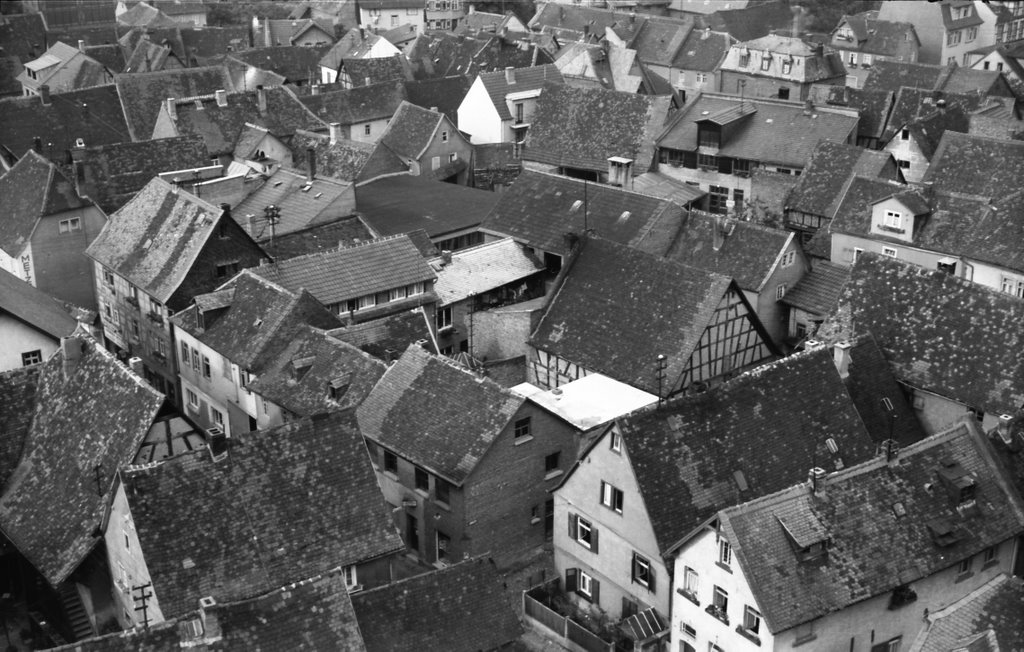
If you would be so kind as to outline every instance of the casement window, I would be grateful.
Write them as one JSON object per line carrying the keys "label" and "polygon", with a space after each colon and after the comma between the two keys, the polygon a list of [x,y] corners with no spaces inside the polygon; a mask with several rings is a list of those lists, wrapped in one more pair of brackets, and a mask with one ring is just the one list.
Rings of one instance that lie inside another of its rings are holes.
{"label": "casement window", "polygon": [[568,568],[566,571],[565,583],[566,591],[575,593],[590,602],[595,603],[599,603],[600,595],[600,582],[587,572],[577,568]]}
{"label": "casement window", "polygon": [[452,163],[458,160],[458,154],[456,153],[450,153],[448,156],[448,163]]}
{"label": "casement window", "polygon": [[193,370],[197,372],[200,371],[201,365],[201,359],[198,350],[192,346],[191,350],[192,366]]}
{"label": "casement window", "polygon": [[531,436],[531,417],[526,417],[516,421],[514,425],[514,437],[515,441],[522,441]]}
{"label": "casement window", "polygon": [[744,610],[743,629],[749,633],[754,635],[758,634],[761,622],[761,613],[749,605],[746,605]]}
{"label": "casement window", "polygon": [[212,419],[215,424],[223,429],[225,421],[223,413],[216,409],[211,406],[210,409]]}
{"label": "casement window", "polygon": [[947,37],[947,46],[952,46],[956,45],[960,43],[962,38],[962,32],[958,30],[948,32]]}
{"label": "casement window", "polygon": [[239,266],[239,261],[233,261],[231,262],[221,263],[216,266],[215,274],[216,278],[224,278],[230,276],[232,276],[238,272]]}
{"label": "casement window", "polygon": [[857,53],[855,52],[849,52],[848,55],[848,63],[855,66],[857,62]]}
{"label": "casement window", "polygon": [[786,75],[790,74],[792,69],[792,61],[784,61],[782,65],[782,73]]}
{"label": "casement window", "polygon": [[902,228],[902,213],[895,211],[887,210],[885,213],[883,224],[887,227],[898,229]]}
{"label": "casement window", "polygon": [[440,165],[440,157],[438,156],[434,156],[431,160],[432,169],[435,170],[439,169]]}
{"label": "casement window", "polygon": [[343,572],[346,588],[350,593],[357,588],[358,584],[357,569],[355,565],[348,565],[343,567]]}
{"label": "casement window", "polygon": [[448,142],[449,138],[449,135],[447,130],[442,130],[441,135],[441,142]]}
{"label": "casement window", "polygon": [[699,573],[694,569],[686,566],[684,569],[683,588],[682,586],[684,592],[695,598],[697,595],[699,587]]}
{"label": "casement window", "polygon": [[984,550],[982,556],[982,561],[983,565],[987,565],[993,562],[997,561],[998,545],[994,545]]}
{"label": "casement window", "polygon": [[559,470],[560,456],[560,452],[555,452],[545,456],[545,473],[547,474]]}
{"label": "casement window", "polygon": [[192,390],[187,388],[185,389],[188,406],[194,410],[198,409],[199,403],[197,394]]}
{"label": "casement window", "polygon": [[1010,294],[1019,298],[1024,298],[1024,279],[1007,276],[1003,276],[1001,279],[1000,288],[1003,293]]}
{"label": "casement window", "polygon": [[744,68],[748,67],[750,62],[750,57],[749,52],[745,53],[741,53],[739,60],[739,67]]}
{"label": "casement window", "polygon": [[226,357],[222,355],[221,358],[222,371],[222,375],[227,379],[232,381],[232,369],[230,361]]}
{"label": "casement window", "polygon": [[712,604],[709,609],[709,613],[728,624],[728,592],[718,586],[713,586],[713,599]]}
{"label": "casement window", "polygon": [[189,347],[185,342],[181,342],[180,351],[180,355],[181,361],[183,366],[187,366],[190,364],[189,351]]}
{"label": "casement window", "polygon": [[623,514],[623,492],[609,483],[602,481],[601,485],[600,500],[602,505],[614,511],[619,514]]}
{"label": "casement window", "polygon": [[436,530],[436,558],[438,562],[446,562],[450,557],[451,540],[449,536],[439,530]]}
{"label": "casement window", "polygon": [[612,430],[609,436],[610,440],[609,447],[612,451],[617,453],[621,452],[621,439],[619,433],[614,430]]}
{"label": "casement window", "polygon": [[632,582],[639,584],[653,592],[656,590],[655,579],[655,572],[648,559],[634,552],[632,556],[631,571]]}
{"label": "casement window", "polygon": [[203,354],[202,359],[202,372],[203,376],[207,379],[211,379],[211,367],[209,358]]}
{"label": "casement window", "polygon": [[707,81],[707,73],[696,73],[696,81],[697,85],[704,85]]}
{"label": "casement window", "polygon": [[418,466],[416,466],[414,470],[414,484],[416,489],[425,492],[429,492],[429,475],[426,470]]}
{"label": "casement window", "polygon": [[882,251],[883,255],[895,258],[898,256],[898,251],[896,248],[885,246],[884,245]]}
{"label": "casement window", "polygon": [[966,574],[970,572],[972,567],[972,559],[973,558],[969,557],[960,561],[957,568],[957,574],[962,575]]}
{"label": "casement window", "polygon": [[726,566],[731,566],[732,557],[731,544],[725,539],[723,538],[719,540],[719,547],[718,562]]}
{"label": "casement window", "polygon": [[393,452],[388,450],[384,450],[383,457],[383,463],[384,471],[397,475],[398,471],[398,466],[397,455]]}
{"label": "casement window", "polygon": [[450,495],[451,491],[451,485],[445,480],[439,477],[435,477],[434,483],[435,501],[448,505],[451,501]]}
{"label": "casement window", "polygon": [[786,284],[779,284],[776,288],[776,300],[781,300],[784,298],[786,290]]}
{"label": "casement window", "polygon": [[59,220],[59,233],[64,234],[81,230],[81,220],[77,217]]}
{"label": "casement window", "polygon": [[389,290],[389,301],[397,301],[406,298],[408,294],[405,286],[397,288]]}
{"label": "casement window", "polygon": [[34,350],[22,353],[22,363],[23,367],[39,364],[42,362],[42,357],[41,350]]}
{"label": "casement window", "polygon": [[569,538],[575,541],[592,552],[598,554],[599,530],[594,528],[591,522],[579,517],[579,515],[573,513],[569,513]]}
{"label": "casement window", "polygon": [[709,188],[709,211],[718,214],[726,214],[728,210],[727,203],[729,196],[729,188],[721,186],[711,185]]}
{"label": "casement window", "polygon": [[437,311],[435,318],[437,330],[440,330],[452,326],[452,320],[453,316],[452,307],[448,306]]}
{"label": "casement window", "polygon": [[784,268],[791,266],[795,262],[796,252],[794,251],[788,251],[783,254],[781,262],[781,266]]}
{"label": "casement window", "polygon": [[764,55],[761,61],[761,71],[767,71],[770,69],[771,57],[770,55]]}

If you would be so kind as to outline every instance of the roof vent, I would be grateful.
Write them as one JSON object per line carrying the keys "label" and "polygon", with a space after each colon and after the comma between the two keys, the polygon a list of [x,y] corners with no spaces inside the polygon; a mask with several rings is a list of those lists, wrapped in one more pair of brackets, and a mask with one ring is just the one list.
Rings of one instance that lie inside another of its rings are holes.
{"label": "roof vent", "polygon": [[205,609],[215,606],[217,604],[216,599],[212,596],[207,596],[200,598],[199,602],[201,607]]}

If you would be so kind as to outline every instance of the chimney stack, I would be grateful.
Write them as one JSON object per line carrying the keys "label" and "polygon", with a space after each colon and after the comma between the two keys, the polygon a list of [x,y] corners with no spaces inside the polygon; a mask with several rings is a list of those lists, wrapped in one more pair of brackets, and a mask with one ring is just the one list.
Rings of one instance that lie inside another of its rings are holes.
{"label": "chimney stack", "polygon": [[33,147],[34,151],[40,154],[42,153],[42,142],[40,137],[36,136],[37,137],[33,137]]}
{"label": "chimney stack", "polygon": [[706,27],[703,32],[701,36],[701,40],[706,40],[710,37],[711,31],[710,27]]}
{"label": "chimney stack", "polygon": [[850,351],[852,347],[852,343],[848,341],[843,341],[835,344],[833,348],[834,358],[834,362],[841,379],[845,379],[849,377],[849,365],[851,360]]}
{"label": "chimney stack", "polygon": [[318,84],[313,84],[311,88],[311,93],[313,96],[317,96],[321,94],[321,86]]}
{"label": "chimney stack", "polygon": [[51,104],[50,91],[50,86],[44,84],[39,87],[39,91],[41,102],[43,106],[48,106]]}
{"label": "chimney stack", "polygon": [[166,98],[166,106],[167,112],[172,120],[177,120],[176,109],[176,102],[174,98]]}
{"label": "chimney stack", "polygon": [[259,113],[262,115],[266,114],[267,110],[267,99],[266,92],[262,84],[257,86],[257,100]]}
{"label": "chimney stack", "polygon": [[505,68],[505,73],[506,83],[511,85],[516,83],[515,72],[515,68],[510,66]]}
{"label": "chimney stack", "polygon": [[468,13],[471,15],[475,13],[475,6],[471,4],[470,4],[468,8]]}
{"label": "chimney stack", "polygon": [[227,107],[228,104],[227,99],[227,94],[226,90],[221,89],[215,91],[215,95],[216,103],[218,107]]}
{"label": "chimney stack", "polygon": [[812,493],[816,496],[820,497],[825,495],[825,481],[828,473],[823,469],[819,467],[813,467],[808,474],[808,480]]}
{"label": "chimney stack", "polygon": [[135,356],[130,358],[128,362],[129,367],[133,373],[137,376],[142,377],[144,371],[143,362],[140,357]]}
{"label": "chimney stack", "polygon": [[309,147],[306,149],[307,161],[307,181],[311,183],[316,175],[316,156],[314,148]]}
{"label": "chimney stack", "polygon": [[330,122],[329,125],[330,140],[330,144],[333,145],[337,144],[340,139],[341,141],[341,124],[338,122]]}
{"label": "chimney stack", "polygon": [[222,210],[222,219],[232,220],[231,205],[228,203],[220,203],[219,205]]}
{"label": "chimney stack", "polygon": [[61,346],[63,361],[63,369],[64,379],[67,380],[75,370],[82,356],[84,344],[83,340],[77,336],[73,335],[61,339]]}
{"label": "chimney stack", "polygon": [[361,26],[359,28],[360,40],[362,41],[366,39],[366,35],[365,28]]}
{"label": "chimney stack", "polygon": [[78,50],[84,54],[85,50],[86,44],[84,40],[80,39],[78,41]]}
{"label": "chimney stack", "polygon": [[715,215],[713,227],[713,250],[717,252],[721,249],[724,243],[726,225],[724,217],[719,215]]}

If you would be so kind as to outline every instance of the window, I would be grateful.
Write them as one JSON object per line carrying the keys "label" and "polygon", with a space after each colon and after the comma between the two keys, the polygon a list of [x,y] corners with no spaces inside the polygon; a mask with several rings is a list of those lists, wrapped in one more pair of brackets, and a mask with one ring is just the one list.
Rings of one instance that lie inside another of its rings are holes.
{"label": "window", "polygon": [[560,452],[556,452],[550,454],[545,457],[545,473],[549,473],[559,470]]}
{"label": "window", "polygon": [[224,263],[216,265],[215,274],[217,278],[223,278],[229,276],[233,276],[238,270],[240,264],[236,261]]}
{"label": "window", "polygon": [[899,168],[906,170],[910,168],[912,163],[908,160],[898,159],[897,162]]}
{"label": "window", "polygon": [[884,217],[884,226],[891,228],[898,229],[902,228],[902,216],[900,212],[887,210]]}
{"label": "window", "polygon": [[778,94],[778,99],[788,100],[790,95],[790,90],[787,86],[779,89]]}
{"label": "window", "polygon": [[424,492],[429,492],[429,475],[426,470],[416,466],[414,470],[414,480],[415,488]]}
{"label": "window", "polygon": [[865,67],[870,67],[873,62],[873,58],[871,54],[864,53],[862,57],[862,65]]}
{"label": "window", "polygon": [[114,286],[114,277],[112,273],[107,270],[103,270],[102,275],[103,273],[103,279],[106,285],[107,285],[111,288],[115,287]]}
{"label": "window", "polygon": [[707,73],[696,73],[696,81],[697,85],[702,85],[706,83],[707,79]]}
{"label": "window", "polygon": [[725,652],[724,648],[721,647],[714,643],[709,642],[708,646],[709,652]]}
{"label": "window", "polygon": [[882,251],[883,255],[891,257],[896,258],[898,254],[898,249],[891,247],[884,246]]}
{"label": "window", "polygon": [[776,287],[776,291],[775,295],[777,300],[781,300],[784,298],[786,290],[786,284],[780,284]]}
{"label": "window", "polygon": [[[690,624],[685,622],[681,622],[680,626],[683,636],[691,640],[696,638],[697,633],[695,628]],[[692,646],[680,648],[682,650],[693,650]]]}
{"label": "window", "polygon": [[966,41],[971,42],[975,40],[977,36],[977,27],[972,27],[967,29],[966,36]]}
{"label": "window", "polygon": [[81,223],[80,218],[76,217],[59,221],[59,233],[63,234],[81,230]]}
{"label": "window", "polygon": [[971,571],[972,563],[972,558],[969,557],[960,561],[958,565],[957,572],[958,575],[963,575],[968,573]]}
{"label": "window", "polygon": [[623,492],[612,485],[602,481],[601,484],[601,497],[600,495],[601,504],[611,509],[620,514],[623,514]]}
{"label": "window", "polygon": [[356,565],[349,565],[344,567],[343,566],[343,571],[346,587],[349,592],[353,591],[358,585]]}
{"label": "window", "polygon": [[32,350],[34,351],[24,352],[21,357],[23,366],[30,366],[42,363],[42,357],[41,350]]}
{"label": "window", "polygon": [[409,286],[407,286],[408,290],[408,295],[411,296],[420,294],[424,293],[425,289],[425,285],[422,281]]}
{"label": "window", "polygon": [[189,407],[193,409],[193,410],[197,409],[199,404],[197,394],[190,389],[186,388],[186,396]]}
{"label": "window", "polygon": [[444,142],[448,142],[448,138],[449,138],[447,130],[442,130],[441,135],[441,141]]}
{"label": "window", "polygon": [[1024,298],[1024,279],[1006,276],[1002,276],[1000,287],[1003,293],[1010,294],[1019,298]]}
{"label": "window", "polygon": [[761,620],[761,615],[757,610],[746,604],[744,612],[743,628],[749,633],[753,634],[757,634],[759,631]]}
{"label": "window", "polygon": [[436,325],[438,330],[444,329],[452,326],[452,307],[448,306],[438,310],[435,317]]}
{"label": "window", "polygon": [[415,16],[418,12],[418,9],[414,8],[407,8],[406,11],[407,15]]}
{"label": "window", "polygon": [[456,153],[450,153],[448,157],[449,164],[450,163],[452,163],[458,160],[458,154]]}
{"label": "window", "polygon": [[433,170],[437,170],[440,166],[440,158],[439,156],[436,156],[432,157],[432,168]]}
{"label": "window", "polygon": [[731,546],[729,542],[723,538],[719,540],[719,552],[718,561],[722,564],[728,566],[731,564],[732,553],[731,552]]}
{"label": "window", "polygon": [[713,592],[713,601],[707,611],[717,618],[728,624],[728,593],[720,587],[714,585]]}
{"label": "window", "polygon": [[580,570],[578,583],[577,592],[590,600],[594,600],[594,581],[591,576]]}
{"label": "window", "polygon": [[848,60],[849,64],[855,66],[857,62],[857,53],[855,52],[849,52]]}
{"label": "window", "polygon": [[364,135],[369,136],[371,135],[371,124],[368,124],[364,125]]}
{"label": "window", "polygon": [[795,630],[794,643],[798,645],[815,639],[816,637],[813,626],[813,621],[796,626]]}
{"label": "window", "polygon": [[231,364],[229,360],[225,356],[221,356],[222,371],[222,375],[227,379],[232,380],[232,375]]}
{"label": "window", "polygon": [[596,554],[598,551],[598,531],[592,526],[591,522],[581,518],[577,514],[569,513],[569,537]]}
{"label": "window", "polygon": [[781,265],[784,268],[791,266],[795,261],[795,251],[788,251],[783,254]]}
{"label": "window", "polygon": [[140,333],[138,320],[132,318],[131,329],[131,333],[135,341],[139,341]]}
{"label": "window", "polygon": [[445,562],[450,559],[450,536],[436,529],[436,557],[438,562]]}
{"label": "window", "polygon": [[768,71],[770,67],[771,57],[770,55],[766,55],[762,58],[761,65],[761,71]]}
{"label": "window", "polygon": [[786,75],[791,74],[792,65],[792,61],[784,61],[782,65],[782,73]]}
{"label": "window", "polygon": [[684,572],[683,590],[691,596],[696,597],[699,587],[699,574],[693,568],[685,567]]}
{"label": "window", "polygon": [[741,53],[739,61],[739,67],[744,68],[749,67],[750,59],[749,53]]}
{"label": "window", "polygon": [[390,16],[390,26],[393,27],[397,27],[399,24],[399,16],[396,14]]}
{"label": "window", "polygon": [[899,652],[901,640],[901,637],[897,637],[875,645],[871,646],[871,652]]}
{"label": "window", "polygon": [[901,129],[901,131],[900,136],[901,140],[908,140],[909,138],[909,128],[905,127]]}
{"label": "window", "polygon": [[451,485],[445,480],[435,476],[435,501],[446,504],[450,504],[450,493]]}
{"label": "window", "polygon": [[388,450],[384,450],[383,459],[384,457],[384,471],[397,475],[398,471],[398,466],[397,455],[393,452]]}
{"label": "window", "polygon": [[863,248],[855,247],[853,251],[853,262],[856,262],[860,254],[864,252]]}
{"label": "window", "polygon": [[211,367],[209,358],[203,354],[202,359],[202,373],[205,378],[210,379],[211,377]]}
{"label": "window", "polygon": [[618,432],[613,429],[610,434],[610,444],[609,446],[612,451],[617,453],[621,451],[621,440],[620,436]]}
{"label": "window", "polygon": [[[713,155],[698,153],[697,158],[698,167],[711,171],[717,171],[718,169],[719,162],[717,157]],[[716,142],[715,146],[717,146]]]}
{"label": "window", "polygon": [[725,214],[727,210],[726,202],[728,201],[729,191],[726,187],[711,185],[709,188],[709,212],[720,214]]}
{"label": "window", "polygon": [[407,297],[407,290],[405,286],[397,288],[391,289],[389,292],[389,301],[397,301],[403,299]]}
{"label": "window", "polygon": [[632,559],[632,566],[631,573],[632,581],[653,591],[654,590],[653,573],[649,560],[642,556],[634,552]]}
{"label": "window", "polygon": [[958,44],[961,42],[962,34],[961,30],[957,30],[948,32],[947,37],[947,46],[953,46]]}
{"label": "window", "polygon": [[982,556],[982,561],[983,565],[987,565],[997,560],[998,545],[994,545],[984,550]]}
{"label": "window", "polygon": [[517,420],[514,425],[514,439],[517,441],[522,441],[531,436],[531,417],[525,417],[525,418]]}
{"label": "window", "polygon": [[211,406],[210,409],[212,419],[219,427],[223,428],[224,424],[224,417],[223,413],[216,409]]}

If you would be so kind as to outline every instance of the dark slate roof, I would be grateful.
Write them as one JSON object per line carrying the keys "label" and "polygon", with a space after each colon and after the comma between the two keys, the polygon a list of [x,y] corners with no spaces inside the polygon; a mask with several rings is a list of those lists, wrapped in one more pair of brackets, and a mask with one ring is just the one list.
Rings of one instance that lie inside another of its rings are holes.
{"label": "dark slate roof", "polygon": [[342,301],[421,282],[431,281],[437,276],[407,235],[398,235],[349,247],[277,261],[249,269],[252,273],[293,291],[305,288],[324,305],[333,305]]}
{"label": "dark slate roof", "polygon": [[223,210],[185,191],[179,191],[171,184],[157,177],[152,180],[115,214],[111,216],[108,222],[86,251],[88,256],[126,279],[146,293],[165,303],[172,295],[190,270],[196,258],[222,216]]}
{"label": "dark slate roof", "polygon": [[739,41],[748,41],[768,34],[774,30],[788,31],[793,21],[793,15],[788,5],[780,2],[752,2],[748,7],[741,9],[717,11],[707,16],[706,20],[708,25],[715,31],[726,32]]}
{"label": "dark slate roof", "polygon": [[588,370],[602,374],[652,393],[659,392],[654,362],[662,354],[668,359],[664,377],[667,388],[676,387],[693,351],[720,301],[734,285],[728,277],[669,261],[602,238],[588,238],[582,242],[578,253],[563,272],[564,279],[529,339],[530,345],[575,363]]}
{"label": "dark slate roof", "polygon": [[812,269],[796,284],[786,292],[782,302],[787,305],[803,310],[814,315],[826,316],[833,311],[843,286],[849,277],[849,268],[826,260],[814,262]]}
{"label": "dark slate roof", "polygon": [[120,73],[124,71],[125,65],[125,59],[124,52],[118,43],[86,46],[86,54],[105,66],[112,73]]}
{"label": "dark slate roof", "polygon": [[[721,525],[770,631],[775,634],[947,569],[993,545],[1013,537],[1024,524],[1024,516],[1019,499],[996,469],[984,443],[972,424],[962,424],[899,451],[898,464],[887,463],[883,455],[820,480],[823,495],[818,495],[805,483],[722,512]],[[958,511],[943,486],[938,472],[955,463],[976,480],[976,508]],[[800,562],[785,528],[791,531],[811,529],[829,541],[823,561]],[[935,542],[929,526],[939,519],[950,523],[959,537],[956,542],[944,548]],[[904,516],[894,516],[894,503],[902,505]]]}
{"label": "dark slate roof", "polygon": [[1024,303],[1013,297],[939,271],[927,270],[886,257],[866,253],[859,255],[838,301],[838,306],[818,332],[823,339],[836,339],[871,333],[890,362],[897,377],[909,384],[991,413],[1013,413],[1024,401],[1024,348],[1020,347],[1022,336],[1017,326],[1024,317]]}
{"label": "dark slate roof", "polygon": [[140,2],[126,11],[117,16],[118,23],[122,25],[154,27],[173,27],[176,21],[149,4]]}
{"label": "dark slate roof", "polygon": [[939,109],[909,124],[909,131],[925,159],[930,160],[939,144],[942,136],[948,131],[963,133],[967,133],[970,126],[970,118],[964,110],[957,106],[944,109]]}
{"label": "dark slate roof", "polygon": [[941,84],[939,88],[945,92],[956,93],[982,92],[1005,96],[1013,96],[1007,87],[1007,83],[1001,71],[959,67],[954,69],[946,76],[940,80]]}
{"label": "dark slate roof", "polygon": [[[726,227],[717,227],[716,223],[722,217],[699,211],[690,211],[681,231],[665,258],[675,262],[714,272],[733,278],[742,289],[757,293],[761,291],[782,255],[794,237],[793,232],[744,221],[733,221]],[[726,228],[728,233],[723,239],[719,251],[714,249],[714,232],[715,228]]]}
{"label": "dark slate roof", "polygon": [[682,51],[682,48],[694,25],[692,17],[684,14],[685,18],[673,18],[650,16],[645,17],[636,33],[629,42],[629,47],[636,50],[638,58],[645,63],[662,66],[671,66]]}
{"label": "dark slate roof", "polygon": [[365,56],[382,37],[364,29],[350,29],[322,55],[318,64],[335,71],[340,70],[343,59],[361,56]]}
{"label": "dark slate roof", "polygon": [[[858,117],[847,110],[818,106],[810,116],[805,114],[803,103],[778,100],[746,98],[743,105],[757,109],[738,122],[721,146],[719,155],[801,168],[805,167],[814,149],[822,139],[844,143],[857,128]],[[673,119],[672,124],[658,140],[657,146],[689,151],[697,150],[697,122],[705,117],[740,105],[740,98],[719,94],[703,93]]]}
{"label": "dark slate roof", "polygon": [[300,100],[307,108],[325,123],[337,122],[345,125],[382,119],[389,119],[407,97],[405,88],[401,83],[390,82],[368,86],[361,86],[356,88],[325,92],[318,95],[301,96]]}
{"label": "dark slate roof", "polygon": [[12,255],[18,255],[29,240],[40,218],[62,212],[88,207],[92,204],[78,195],[73,183],[64,176],[57,167],[31,149],[16,163],[14,167],[0,178],[0,195],[3,199],[3,210],[0,214],[0,248]]}
{"label": "dark slate roof", "polygon": [[206,58],[248,48],[250,41],[249,25],[206,26],[193,28],[180,24],[177,29],[188,61],[196,59],[201,65]]}
{"label": "dark slate roof", "polygon": [[[64,370],[65,355],[60,352],[42,364],[35,401],[35,411],[19,464],[0,498],[0,529],[53,587],[64,581],[101,540],[94,534],[101,526],[115,470],[131,462],[165,399],[93,340],[81,340],[82,355],[69,373]],[[97,467],[100,473],[103,496],[97,493]]]}
{"label": "dark slate roof", "polygon": [[[353,346],[328,335],[322,330],[310,327],[303,327],[293,334],[290,340],[263,368],[256,380],[249,384],[250,391],[300,417],[357,406],[365,399],[386,369],[384,364]],[[327,388],[337,380],[348,386],[343,395],[331,399]],[[303,361],[302,367],[296,361]]]}
{"label": "dark slate roof", "polygon": [[695,29],[691,31],[679,49],[672,63],[672,67],[682,70],[712,72],[718,69],[734,40],[729,34]]}
{"label": "dark slate roof", "polygon": [[[976,591],[944,609],[930,615],[930,623],[925,631],[915,643],[920,643],[920,652],[943,652],[965,649],[964,642],[981,637],[995,640],[995,645],[977,648],[979,652],[1024,649],[1024,585],[1020,578],[1001,574]],[[974,652],[976,648],[965,648]]]}
{"label": "dark slate roof", "polygon": [[880,443],[888,439],[896,440],[903,447],[925,438],[925,433],[915,411],[907,400],[905,390],[897,381],[884,354],[870,335],[865,335],[850,343],[848,371],[849,375],[844,381],[858,413],[873,441]]}
{"label": "dark slate roof", "polygon": [[655,140],[664,128],[672,97],[640,95],[597,88],[577,88],[565,85],[549,85],[539,97],[523,155],[523,159],[554,165],[581,168],[607,172],[609,157],[617,156],[633,159],[633,174],[645,173],[653,162]]}
{"label": "dark slate roof", "polygon": [[814,149],[802,175],[786,201],[787,209],[832,218],[843,195],[843,189],[853,175],[878,179],[893,156],[888,152],[876,151],[823,139]]}
{"label": "dark slate roof", "polygon": [[896,92],[902,87],[908,87],[926,89],[934,89],[947,68],[943,66],[917,63],[879,60],[873,63],[871,72],[864,85],[864,90],[881,90]]}
{"label": "dark slate roof", "polygon": [[501,119],[510,121],[513,117],[508,108],[506,97],[509,93],[516,93],[544,88],[547,83],[563,84],[564,80],[557,67],[552,64],[517,69],[513,71],[514,82],[510,85],[507,80],[507,74],[504,70],[495,72],[481,73],[479,77]]}
{"label": "dark slate roof", "polygon": [[309,147],[314,150],[317,176],[325,176],[345,182],[361,184],[369,182],[381,176],[408,173],[408,166],[389,149],[380,145],[342,139],[332,144],[328,135],[315,133],[297,129],[290,144],[296,169],[307,172],[307,154]]}
{"label": "dark slate roof", "polygon": [[416,38],[404,51],[410,62],[416,79],[426,79],[458,75],[474,76],[480,73],[503,70],[507,67],[521,68],[553,62],[550,56],[539,50],[536,45],[523,49],[515,41],[504,39],[498,35],[479,34],[475,36],[457,35],[449,32],[431,31]]}
{"label": "dark slate roof", "polygon": [[4,489],[11,474],[18,466],[30,429],[35,411],[35,402],[41,365],[29,366],[0,372],[0,492]]}
{"label": "dark slate roof", "polygon": [[368,650],[400,652],[431,649],[455,652],[469,652],[502,648],[517,640],[524,632],[503,587],[503,582],[490,559],[476,558],[464,561],[453,566],[353,595],[353,605]]}
{"label": "dark slate roof", "polygon": [[501,196],[488,191],[406,175],[384,177],[361,186],[357,189],[357,209],[367,224],[380,235],[385,236],[424,229],[433,239],[463,229],[474,228],[482,223]]}
{"label": "dark slate roof", "polygon": [[1020,188],[1020,180],[1024,178],[1024,142],[990,138],[947,131],[942,138],[923,181],[932,183],[935,188],[950,192],[957,192],[996,198],[1005,197]]}
{"label": "dark slate roof", "polygon": [[76,329],[77,321],[55,299],[5,270],[0,270],[0,314],[6,314],[56,339],[70,335]]}
{"label": "dark slate roof", "polygon": [[197,137],[178,137],[165,139],[87,147],[81,152],[84,183],[90,186],[86,194],[109,215],[126,203],[155,176],[164,171],[187,169],[206,166],[211,159],[202,140]]}
{"label": "dark slate roof", "polygon": [[199,295],[194,305],[172,317],[174,324],[245,370],[260,374],[307,325],[323,328],[334,328],[342,325],[337,317],[329,312],[311,295],[303,290],[292,292],[265,280],[247,270],[243,271],[232,283],[234,291],[229,307],[218,316],[200,319],[198,314],[207,295]]}
{"label": "dark slate roof", "polygon": [[419,158],[425,150],[433,141],[436,131],[444,126],[445,117],[441,113],[419,107],[403,100],[380,137],[379,141],[400,156],[415,160]]}
{"label": "dark slate roof", "polygon": [[[236,205],[232,213],[233,219],[257,241],[265,241],[277,234],[286,234],[332,222],[349,215],[351,204],[343,197],[352,190],[349,184],[318,176],[310,182],[307,174],[284,168],[280,168],[266,178],[265,183]],[[279,208],[279,216],[273,232],[263,210],[271,204]],[[250,215],[259,218],[255,224],[249,224]]]}
{"label": "dark slate roof", "polygon": [[342,66],[354,87],[368,86],[398,81],[404,81],[412,79],[412,73],[407,59],[402,54],[396,54],[390,57],[352,58],[346,58],[342,60]]}
{"label": "dark slate roof", "polygon": [[405,91],[409,102],[424,108],[435,108],[446,115],[453,124],[457,124],[457,110],[472,84],[473,80],[467,76],[460,75],[410,81],[404,84]]}
{"label": "dark slate roof", "polygon": [[859,111],[858,136],[864,138],[880,138],[889,115],[894,98],[894,92],[886,90],[877,90],[855,89],[843,86],[823,85],[816,85],[811,88],[809,95],[816,103],[839,107],[848,107]]}
{"label": "dark slate roof", "polygon": [[67,152],[73,148],[78,138],[82,138],[87,146],[126,142],[131,140],[117,89],[114,84],[81,90],[51,94],[51,105],[42,105],[40,97],[8,98],[0,100],[0,144],[19,157],[33,147],[33,138],[38,136],[42,140],[43,154],[52,159],[64,161]]}
{"label": "dark slate roof", "polygon": [[390,362],[397,358],[410,345],[417,342],[428,342],[432,339],[431,321],[422,310],[407,311],[377,319],[349,325],[329,332],[331,336],[356,346],[379,359]]}
{"label": "dark slate roof", "polygon": [[22,74],[24,67],[20,62],[17,57],[0,54],[0,97],[22,95],[23,88],[17,77]]}
{"label": "dark slate roof", "polygon": [[334,249],[340,246],[348,246],[373,239],[374,236],[358,217],[350,216],[324,224],[317,225],[287,234],[276,236],[273,240],[260,244],[265,252],[274,259],[291,258]]}
{"label": "dark slate roof", "polygon": [[[568,252],[564,234],[571,232],[578,234],[590,229],[599,237],[661,255],[668,251],[682,224],[684,209],[673,202],[600,184],[588,183],[567,177],[528,170],[524,170],[506,191],[496,195],[496,204],[481,226],[481,230],[493,234],[512,237],[526,245],[550,252]],[[587,203],[573,210],[574,203],[585,199]]]}
{"label": "dark slate roof", "polygon": [[[850,46],[861,52],[894,57],[900,57],[904,52],[915,51],[918,44],[918,39],[913,23],[878,20],[878,10],[859,13],[854,15],[844,15],[839,22],[846,21],[855,34],[857,43]],[[912,42],[914,49],[910,50]]]}
{"label": "dark slate roof", "polygon": [[192,610],[202,596],[213,596],[218,602],[257,597],[286,584],[403,549],[403,545],[387,511],[352,411],[296,421],[264,431],[235,435],[227,441],[227,459],[215,463],[206,449],[184,454],[153,466],[128,468],[121,475],[141,546],[163,614],[170,618]]}
{"label": "dark slate roof", "polygon": [[279,46],[249,49],[232,53],[231,57],[241,62],[280,74],[289,82],[294,83],[319,80],[320,74],[319,60],[328,49],[324,47],[308,47],[287,45]]}
{"label": "dark slate roof", "polygon": [[226,69],[222,66],[162,71],[144,74],[123,74],[115,76],[115,83],[123,106],[124,114],[132,141],[150,140],[162,104],[169,98],[182,98],[210,94],[218,90],[234,90]]}
{"label": "dark slate roof", "polygon": [[[621,418],[617,423],[661,552],[666,553],[719,510],[777,491],[804,479],[809,468],[816,466],[839,468],[864,461],[876,451],[837,372],[829,350],[822,348],[790,356],[745,374],[704,394],[672,400],[659,409]],[[826,440],[833,439],[839,451],[833,456]]]}
{"label": "dark slate roof", "polygon": [[[405,458],[459,485],[464,482],[525,401],[523,397],[487,379],[461,368],[446,358],[434,355],[413,343],[386,372],[356,412],[363,435]],[[472,405],[475,409],[467,410],[466,405]]]}
{"label": "dark slate roof", "polygon": [[945,100],[945,113],[957,113],[960,121],[964,123],[963,129],[953,129],[966,133],[967,114],[981,108],[985,98],[979,93],[958,94],[907,87],[903,87],[898,90],[883,136],[885,140],[892,138],[899,129],[939,113],[938,100]]}
{"label": "dark slate roof", "polygon": [[0,15],[0,45],[7,55],[16,57],[25,62],[35,59],[47,49],[47,41],[44,22],[40,13],[25,13],[23,14],[6,14]]}

